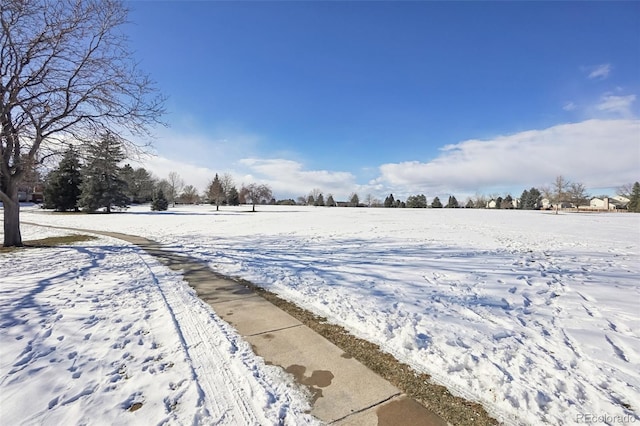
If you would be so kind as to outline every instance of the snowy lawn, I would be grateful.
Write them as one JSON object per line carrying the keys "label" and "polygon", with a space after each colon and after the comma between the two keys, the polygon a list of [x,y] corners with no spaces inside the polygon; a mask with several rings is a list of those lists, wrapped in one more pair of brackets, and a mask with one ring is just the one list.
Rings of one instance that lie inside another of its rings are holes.
{"label": "snowy lawn", "polygon": [[[280,369],[268,366],[254,356],[249,345],[201,301],[180,277],[137,248],[115,239],[101,238],[94,241],[61,247],[31,249],[0,254],[0,342],[0,423],[8,425],[137,424],[307,424],[315,421],[303,412],[309,408],[302,393],[290,385]],[[33,239],[59,235],[63,232],[23,225],[24,239]]]}
{"label": "snowy lawn", "polygon": [[[640,421],[640,214],[585,214],[518,211],[320,208],[263,206],[256,214],[247,213],[248,208],[182,207],[154,214],[145,205],[117,215],[54,215],[36,211],[22,213],[24,221],[124,232],[160,241],[171,248],[205,260],[217,271],[251,280],[383,347],[387,351],[448,387],[452,392],[482,403],[491,414],[506,423],[539,424],[571,424],[595,418],[613,423]],[[110,267],[106,275],[121,273],[120,267]]]}

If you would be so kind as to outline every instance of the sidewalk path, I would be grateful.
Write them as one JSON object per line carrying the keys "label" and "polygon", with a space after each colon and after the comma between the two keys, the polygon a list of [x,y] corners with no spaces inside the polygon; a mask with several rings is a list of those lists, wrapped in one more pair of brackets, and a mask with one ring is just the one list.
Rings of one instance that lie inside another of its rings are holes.
{"label": "sidewalk path", "polygon": [[171,269],[181,271],[185,279],[196,291],[199,297],[209,304],[221,318],[235,327],[240,335],[252,345],[256,354],[268,363],[279,366],[293,375],[297,382],[307,387],[311,393],[312,415],[329,424],[344,425],[444,426],[446,422],[414,400],[401,393],[397,388],[349,356],[339,348],[291,316],[241,284],[215,273],[203,262],[185,255],[163,249],[161,244],[141,237],[118,233],[50,226],[54,228],[97,234],[120,239],[141,247]]}

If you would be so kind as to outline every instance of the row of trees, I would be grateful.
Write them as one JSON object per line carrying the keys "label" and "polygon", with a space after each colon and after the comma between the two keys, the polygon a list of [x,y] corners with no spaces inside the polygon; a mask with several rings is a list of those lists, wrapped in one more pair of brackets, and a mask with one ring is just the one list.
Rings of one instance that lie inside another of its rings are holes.
{"label": "row of trees", "polygon": [[125,159],[120,141],[110,133],[104,133],[98,141],[89,145],[83,155],[74,146],[69,146],[59,164],[44,180],[44,207],[62,211],[83,211],[93,212],[103,208],[108,214],[114,208],[121,208],[133,203],[141,203],[152,202],[152,210],[166,210],[169,206],[177,203],[194,204],[207,201],[219,209],[219,205],[235,205],[251,203],[255,212],[255,204],[272,202],[272,192],[268,186],[256,184],[242,185],[239,192],[230,175],[226,174],[220,177],[217,173],[202,196],[193,185],[186,185],[177,172],[170,172],[167,179],[158,180],[144,168],[133,169],[129,164],[119,166]]}
{"label": "row of trees", "polygon": [[[44,186],[44,207],[60,211],[76,211],[83,210],[91,213],[103,208],[108,214],[115,208],[125,208],[132,202],[147,202],[154,200],[154,194],[161,193],[163,198],[169,193],[172,201],[175,201],[175,195],[181,187],[179,176],[175,173],[171,174],[169,180],[157,180],[143,168],[134,169],[128,164],[120,166],[125,158],[121,141],[110,132],[101,135],[98,140],[85,146],[82,152],[72,145],[69,145],[57,167],[50,172],[43,180]],[[183,195],[187,197],[188,189]]]}
{"label": "row of trees", "polygon": [[77,211],[81,209],[91,212],[104,208],[106,212],[111,212],[113,208],[125,207],[130,203],[127,194],[127,184],[123,179],[122,168],[118,165],[125,158],[119,141],[111,133],[106,133],[95,143],[88,145],[86,155],[86,164],[81,164],[79,152],[71,145],[66,151],[57,168],[52,171],[46,181],[45,192],[45,207],[52,208],[58,211]]}
{"label": "row of trees", "polygon": [[[312,190],[307,196],[298,197],[297,204],[303,205],[326,206],[334,206],[338,205],[395,208],[457,208],[462,207],[469,208],[518,209],[533,210],[543,208],[543,200],[556,208],[572,206],[583,206],[589,204],[590,196],[587,192],[584,184],[577,182],[571,182],[562,176],[558,176],[552,184],[538,188],[534,187],[524,190],[519,198],[515,199],[509,194],[503,195],[493,194],[488,196],[477,194],[473,197],[468,197],[464,204],[460,204],[454,195],[450,195],[445,205],[438,197],[434,197],[429,205],[424,194],[411,195],[404,201],[395,198],[393,194],[389,194],[382,202],[370,195],[366,195],[364,203],[360,203],[358,195],[353,192],[350,196],[348,202],[336,203],[330,193],[326,203],[321,190],[317,189]],[[618,193],[631,200],[628,210],[635,211],[636,206],[640,201],[634,202],[633,188],[636,184],[629,184],[619,188]]]}

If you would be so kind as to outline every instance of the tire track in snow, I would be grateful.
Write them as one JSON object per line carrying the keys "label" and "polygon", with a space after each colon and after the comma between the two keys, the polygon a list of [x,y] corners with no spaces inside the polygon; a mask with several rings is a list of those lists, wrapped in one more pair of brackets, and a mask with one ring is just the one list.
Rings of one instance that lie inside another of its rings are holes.
{"label": "tire track in snow", "polygon": [[[218,345],[214,344],[204,335],[200,331],[200,321],[194,318],[191,312],[193,305],[193,300],[185,300],[184,292],[178,291],[180,283],[176,286],[169,286],[163,285],[143,256],[139,254],[142,261],[148,269],[171,316],[174,327],[183,347],[185,355],[190,367],[193,380],[198,392],[198,404],[199,412],[194,415],[194,424],[208,424],[212,422],[216,424],[225,424],[237,422],[245,424],[259,423],[250,406],[245,401],[245,397],[235,385],[237,378],[230,374],[228,369],[215,365],[216,374],[223,377],[225,385],[230,386],[229,392],[223,392],[218,388],[219,380],[214,383],[198,372],[205,365],[212,366],[211,359],[224,359],[230,354],[219,350]],[[225,407],[230,405],[234,406],[241,415],[241,419],[234,418]],[[173,307],[166,294],[171,293],[171,300],[178,300],[182,305]],[[224,396],[225,404],[218,402],[221,396]],[[237,348],[234,342],[229,341],[232,348]],[[229,393],[234,397],[228,398]],[[190,337],[197,336],[197,340]],[[181,308],[178,312],[175,308]]]}

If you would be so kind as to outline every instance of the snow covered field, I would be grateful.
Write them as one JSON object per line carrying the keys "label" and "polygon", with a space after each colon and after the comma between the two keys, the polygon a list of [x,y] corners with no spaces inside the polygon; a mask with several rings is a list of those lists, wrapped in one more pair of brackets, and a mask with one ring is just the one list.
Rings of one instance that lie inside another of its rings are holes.
{"label": "snow covered field", "polygon": [[[492,415],[509,424],[570,424],[598,420],[616,424],[640,422],[640,214],[585,214],[520,211],[320,208],[263,206],[253,215],[245,208],[181,207],[157,214],[144,205],[117,215],[54,215],[39,211],[24,211],[21,219],[37,223],[115,231],[144,236],[207,261],[217,271],[253,281],[381,346],[387,351],[448,387],[452,392],[482,403]],[[181,292],[184,305],[199,305],[174,276],[136,249],[119,242],[100,240],[96,249],[68,249],[63,258],[90,265],[69,269],[70,260],[43,259],[37,250],[9,259],[0,255],[1,271],[14,271],[9,285],[2,285],[2,324],[16,314],[6,301],[15,299],[36,323],[3,325],[3,341],[10,340],[12,349],[36,346],[16,339],[22,334],[35,337],[43,355],[49,347],[64,345],[73,332],[47,334],[47,322],[57,318],[29,305],[31,298],[51,288],[47,282],[78,284],[62,287],[60,297],[77,305],[66,314],[77,317],[81,330],[92,314],[74,291],[81,283],[126,282],[120,275],[141,276],[128,291],[137,292],[141,304],[152,307],[159,294]],[[295,395],[281,394],[271,372],[249,355],[248,350],[215,315],[202,306],[200,315],[190,321],[210,321],[222,334],[221,341],[233,341],[241,353],[228,350],[220,356],[258,368],[259,405],[273,409],[264,415],[272,419],[283,406],[296,415]],[[100,339],[109,337],[112,345],[139,331],[154,330],[132,312],[122,314],[124,323],[113,323],[122,310],[115,296],[100,304],[105,320]],[[23,356],[31,364],[30,353],[9,357],[3,344],[0,390],[4,394],[14,382],[6,375]],[[54,405],[93,392],[95,384],[90,383],[56,400]],[[202,392],[193,379],[187,383],[194,396],[189,400],[195,407]],[[72,368],[81,351],[69,348],[77,354],[56,357]],[[132,415],[119,409],[122,397],[104,415]],[[173,346],[167,343],[160,361],[151,361],[157,371]],[[51,263],[57,273],[38,275],[44,262]],[[19,285],[34,280],[46,283],[28,291]],[[158,324],[167,323],[181,324],[182,318],[158,317]],[[29,275],[22,275],[18,262],[31,266]],[[82,330],[72,343],[76,346],[89,331]],[[122,352],[140,359],[128,345]],[[118,377],[118,362],[114,358],[113,377]],[[144,338],[141,347],[146,348],[152,338]],[[128,255],[145,262],[118,258]],[[271,393],[277,401],[263,397]]]}

